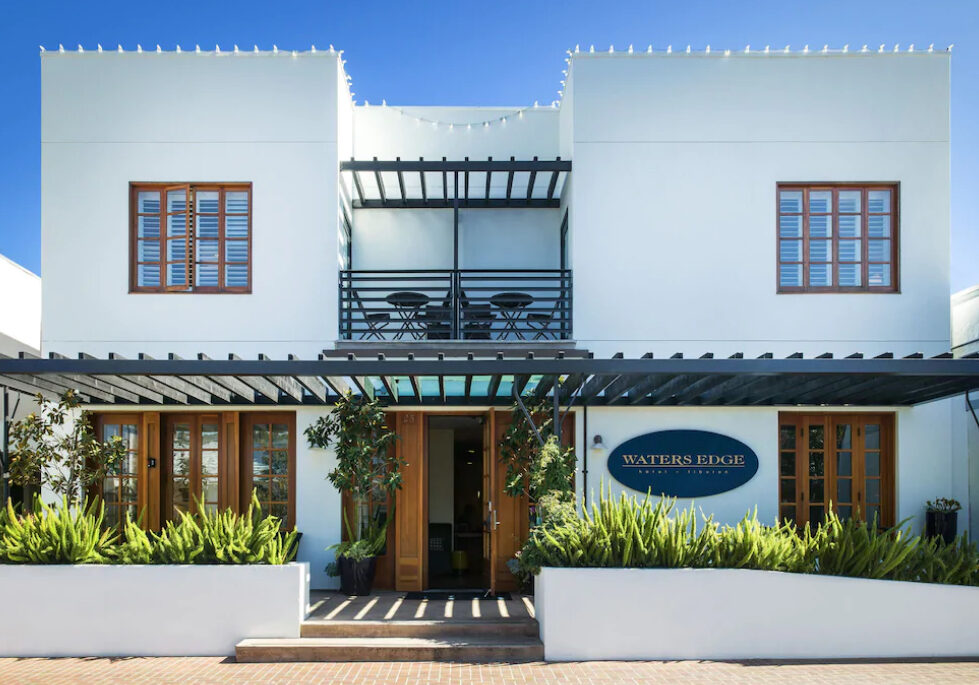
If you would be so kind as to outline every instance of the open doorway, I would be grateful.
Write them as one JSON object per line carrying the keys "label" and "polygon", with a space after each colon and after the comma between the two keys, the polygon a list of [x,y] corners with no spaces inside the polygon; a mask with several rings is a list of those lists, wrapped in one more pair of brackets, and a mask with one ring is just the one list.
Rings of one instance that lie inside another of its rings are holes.
{"label": "open doorway", "polygon": [[482,589],[486,587],[482,512],[483,462],[483,416],[428,416],[428,567],[429,587],[433,589]]}

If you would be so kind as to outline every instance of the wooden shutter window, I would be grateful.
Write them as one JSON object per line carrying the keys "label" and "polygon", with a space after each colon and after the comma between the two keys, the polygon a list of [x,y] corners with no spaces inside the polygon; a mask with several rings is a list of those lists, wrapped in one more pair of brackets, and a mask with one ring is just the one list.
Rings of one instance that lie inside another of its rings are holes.
{"label": "wooden shutter window", "polygon": [[130,194],[130,292],[173,293],[251,293],[251,184],[139,184],[133,183]]}

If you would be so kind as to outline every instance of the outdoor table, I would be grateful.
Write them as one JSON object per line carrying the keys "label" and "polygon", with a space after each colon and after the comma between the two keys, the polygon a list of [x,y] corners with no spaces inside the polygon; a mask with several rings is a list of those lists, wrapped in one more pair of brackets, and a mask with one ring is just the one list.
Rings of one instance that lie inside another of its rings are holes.
{"label": "outdoor table", "polygon": [[513,332],[517,338],[523,341],[524,337],[519,328],[520,314],[522,310],[533,302],[534,298],[529,293],[508,291],[491,296],[490,302],[499,309],[504,320],[503,337],[509,330]]}
{"label": "outdoor table", "polygon": [[430,297],[422,293],[411,291],[399,291],[387,295],[385,299],[390,304],[395,307],[402,323],[399,332],[395,335],[394,340],[401,340],[407,332],[413,339],[422,339],[422,331],[414,327],[419,311],[430,302]]}

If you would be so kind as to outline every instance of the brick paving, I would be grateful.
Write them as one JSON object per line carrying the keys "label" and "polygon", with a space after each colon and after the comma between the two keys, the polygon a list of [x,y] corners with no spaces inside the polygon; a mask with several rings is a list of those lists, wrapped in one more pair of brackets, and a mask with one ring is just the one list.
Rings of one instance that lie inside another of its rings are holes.
{"label": "brick paving", "polygon": [[979,662],[934,661],[928,662],[913,661],[813,663],[767,662],[621,662],[498,664],[416,663],[237,664],[231,658],[126,658],[0,659],[0,684],[115,683],[363,683],[374,685],[413,683],[458,685],[504,683],[509,685],[522,683],[575,685],[589,683],[735,683],[739,684],[800,683],[812,685],[846,683],[886,683],[890,685],[925,682],[931,685],[979,683]]}

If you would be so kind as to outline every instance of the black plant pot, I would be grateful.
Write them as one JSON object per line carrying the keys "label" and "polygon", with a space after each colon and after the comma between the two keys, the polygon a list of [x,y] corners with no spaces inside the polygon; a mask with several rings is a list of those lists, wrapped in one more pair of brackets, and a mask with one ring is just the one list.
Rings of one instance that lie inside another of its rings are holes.
{"label": "black plant pot", "polygon": [[940,536],[947,544],[953,542],[957,535],[957,524],[958,512],[950,512],[926,511],[926,536],[931,537]]}
{"label": "black plant pot", "polygon": [[365,595],[370,594],[374,578],[376,566],[376,556],[357,561],[344,557],[338,557],[337,562],[340,578],[340,592],[348,596]]}

